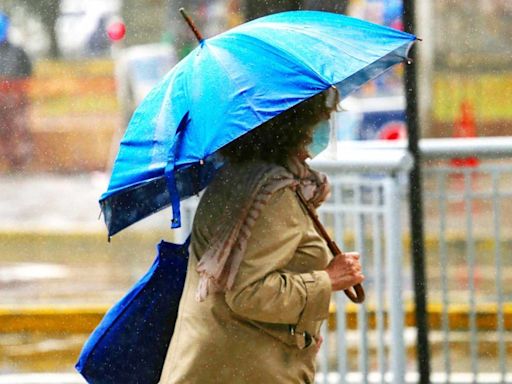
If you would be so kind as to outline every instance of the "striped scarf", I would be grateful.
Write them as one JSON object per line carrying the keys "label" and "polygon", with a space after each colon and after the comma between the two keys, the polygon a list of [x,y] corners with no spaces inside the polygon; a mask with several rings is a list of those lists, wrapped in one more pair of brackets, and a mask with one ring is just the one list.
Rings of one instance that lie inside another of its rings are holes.
{"label": "striped scarf", "polygon": [[227,291],[232,287],[241,262],[243,258],[252,229],[262,210],[276,191],[288,187],[294,189],[299,188],[308,202],[317,207],[326,200],[330,192],[330,188],[326,175],[313,170],[304,162],[294,157],[288,164],[286,168],[278,165],[260,162],[251,163],[240,167],[226,166],[221,170],[223,179],[236,180],[237,187],[240,191],[234,213],[231,217],[235,217],[238,219],[226,221],[218,227],[207,250],[202,256],[196,269],[200,276],[196,297],[197,301],[203,301],[209,293]]}

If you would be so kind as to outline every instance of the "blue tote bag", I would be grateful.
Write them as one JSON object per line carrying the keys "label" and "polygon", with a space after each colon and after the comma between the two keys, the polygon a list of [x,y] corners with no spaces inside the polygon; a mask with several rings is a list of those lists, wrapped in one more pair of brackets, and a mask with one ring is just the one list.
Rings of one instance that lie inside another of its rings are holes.
{"label": "blue tote bag", "polygon": [[128,384],[132,383],[151,384],[159,381],[165,358],[174,328],[185,279],[188,259],[190,236],[184,244],[175,244],[162,241],[157,246],[158,253],[154,262],[149,270],[130,290],[126,295],[109,310],[84,345],[76,366],[77,371],[91,384]]}

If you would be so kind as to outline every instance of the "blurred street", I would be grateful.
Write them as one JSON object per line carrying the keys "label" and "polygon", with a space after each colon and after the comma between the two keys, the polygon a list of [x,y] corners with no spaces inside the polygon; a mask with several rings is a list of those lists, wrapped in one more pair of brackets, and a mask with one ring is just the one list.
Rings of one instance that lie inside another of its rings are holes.
{"label": "blurred street", "polygon": [[136,229],[115,237],[109,244],[103,219],[99,219],[98,200],[108,181],[104,173],[95,172],[87,174],[60,175],[56,174],[12,175],[0,176],[0,277],[0,316],[16,315],[16,309],[42,311],[49,314],[49,323],[60,310],[66,322],[61,328],[63,332],[49,331],[45,322],[36,324],[39,320],[25,323],[25,327],[42,326],[46,329],[45,333],[24,334],[0,334],[0,383],[59,383],[66,384],[85,382],[77,375],[48,375],[2,376],[2,374],[39,371],[46,372],[72,372],[76,357],[87,336],[79,331],[69,334],[69,329],[79,326],[84,320],[70,317],[74,310],[81,314],[89,308],[94,314],[97,308],[103,313],[114,301],[119,299],[150,265],[155,255],[155,245],[162,238],[172,239],[168,223],[170,214],[167,210],[139,224]]}
{"label": "blurred street", "polygon": [[[63,371],[71,373],[77,355],[88,334],[77,332],[69,334],[67,330],[79,326],[79,320],[72,314],[76,310],[82,313],[87,310],[100,314],[123,295],[150,265],[155,254],[155,245],[161,239],[172,240],[172,233],[169,228],[170,210],[166,209],[116,236],[108,243],[103,218],[99,219],[98,199],[106,187],[108,176],[102,172],[77,174],[44,174],[0,175],[0,253],[3,257],[0,261],[0,312],[15,313],[17,307],[24,311],[31,307],[38,313],[52,307],[53,316],[59,319],[68,319],[65,333],[49,333],[48,337],[40,334],[20,336],[0,335],[0,353],[4,360],[0,365],[0,373],[31,372],[35,369],[47,372]],[[464,240],[465,216],[462,200],[450,203],[450,236],[446,239],[451,257],[448,266],[444,272],[439,267],[437,256],[439,245],[436,229],[441,214],[435,199],[427,199],[425,214],[427,230],[428,271],[431,303],[440,303],[443,293],[440,289],[444,273],[450,273],[450,301],[457,303],[467,302],[468,269],[463,256],[465,252]],[[492,301],[495,281],[493,261],[487,251],[492,239],[492,211],[485,199],[474,206],[479,224],[476,228],[477,249],[482,250],[477,275],[477,294],[480,302]],[[512,298],[512,263],[508,260],[503,264],[504,294]],[[412,299],[409,258],[406,254],[404,298]],[[474,185],[473,193],[485,192],[490,184],[481,176]],[[436,367],[442,358],[440,346],[437,341],[433,346]],[[435,193],[439,186],[435,183],[426,181],[426,195]],[[63,376],[63,381],[48,381],[67,383],[81,382],[78,376]],[[465,354],[465,339],[461,336],[461,341],[452,347]],[[504,226],[510,225],[508,211],[512,206],[504,205]],[[460,194],[460,180],[453,180],[454,192]],[[48,326],[27,323],[29,327],[44,328]],[[47,380],[61,380],[54,375]],[[402,221],[407,225],[407,218],[405,214]],[[501,185],[508,189],[510,182]],[[407,204],[403,201],[403,214]],[[30,376],[23,376],[23,380],[29,380]],[[463,367],[465,360],[459,360]],[[492,359],[486,363],[492,365]]]}
{"label": "blurred street", "polygon": [[8,175],[0,175],[0,183],[2,187],[0,194],[0,231],[36,231],[45,232],[102,231],[105,227],[98,217],[100,211],[98,203],[99,196],[105,190],[108,179],[104,173],[61,175],[48,173]]}
{"label": "blurred street", "polygon": [[[99,217],[98,199],[106,188],[107,178],[102,172],[89,174],[61,175],[49,174],[0,176],[0,235],[3,240],[0,246],[1,254],[0,284],[3,293],[0,304],[24,305],[32,300],[41,304],[56,303],[60,304],[76,302],[78,296],[82,300],[102,303],[109,302],[132,283],[133,279],[139,276],[143,268],[153,260],[155,244],[162,238],[172,238],[168,223],[170,212],[166,210],[144,221],[133,230],[129,230],[126,236],[116,236],[109,244],[103,218]],[[123,270],[118,273],[109,262],[118,263]],[[114,256],[124,248],[128,250],[128,254]],[[79,279],[86,272],[87,279]]]}

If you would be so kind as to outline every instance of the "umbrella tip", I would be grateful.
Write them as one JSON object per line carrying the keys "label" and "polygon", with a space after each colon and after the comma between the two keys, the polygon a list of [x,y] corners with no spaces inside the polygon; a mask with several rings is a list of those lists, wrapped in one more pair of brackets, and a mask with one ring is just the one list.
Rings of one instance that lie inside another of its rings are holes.
{"label": "umbrella tip", "polygon": [[191,29],[199,43],[201,43],[204,39],[202,35],[197,28],[195,24],[192,20],[188,15],[183,7],[182,7],[178,9],[180,10],[179,11]]}

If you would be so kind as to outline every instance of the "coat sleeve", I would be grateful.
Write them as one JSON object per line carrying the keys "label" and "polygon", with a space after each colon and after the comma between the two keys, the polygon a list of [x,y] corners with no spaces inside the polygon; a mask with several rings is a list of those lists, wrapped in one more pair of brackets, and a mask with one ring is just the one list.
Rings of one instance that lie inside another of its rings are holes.
{"label": "coat sleeve", "polygon": [[[286,188],[275,193],[261,213],[254,226],[248,242],[246,253],[240,266],[233,288],[225,293],[226,301],[231,310],[243,317],[262,322],[300,325],[309,322],[327,319],[331,290],[331,283],[326,271],[309,271],[305,273],[295,273],[286,271],[286,267],[300,246],[303,235],[309,224],[298,200],[290,189]],[[325,247],[318,247],[307,252],[326,252]]]}

